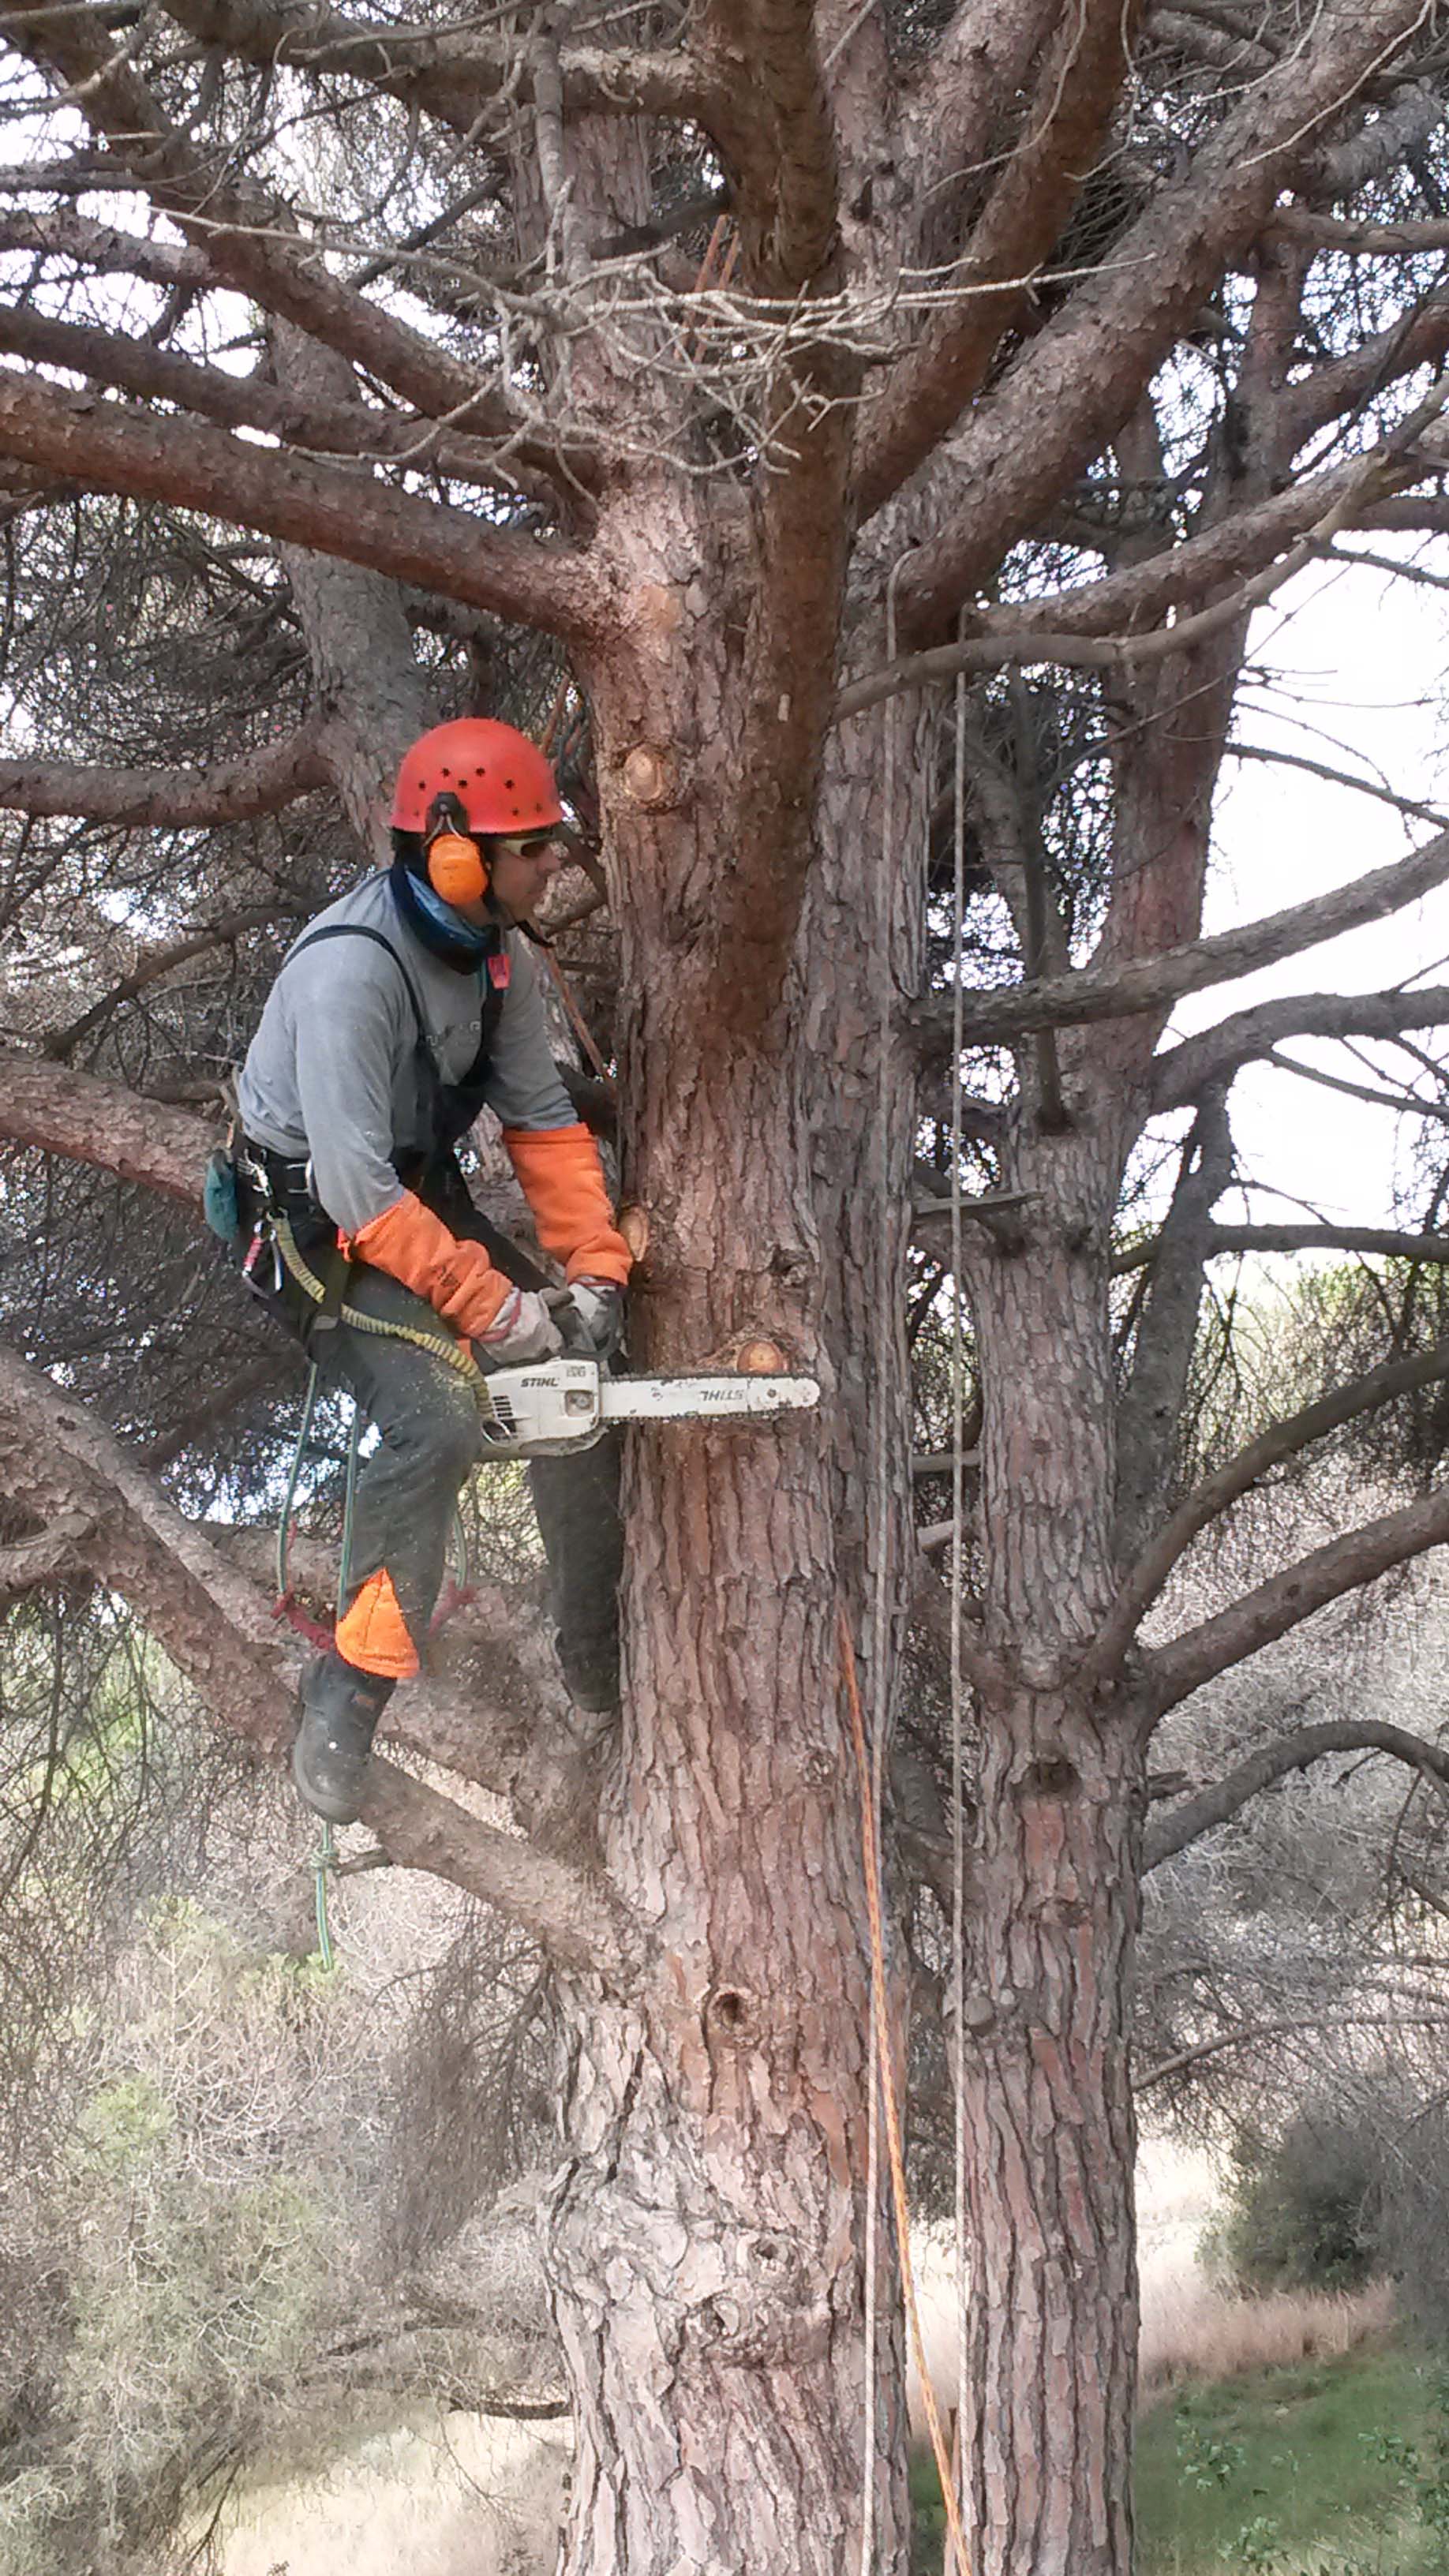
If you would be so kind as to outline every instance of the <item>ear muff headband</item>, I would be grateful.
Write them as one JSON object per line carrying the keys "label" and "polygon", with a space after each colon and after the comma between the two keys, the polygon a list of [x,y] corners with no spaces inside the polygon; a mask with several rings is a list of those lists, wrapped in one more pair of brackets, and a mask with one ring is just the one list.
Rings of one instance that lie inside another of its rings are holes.
{"label": "ear muff headband", "polygon": [[490,874],[482,847],[466,830],[466,816],[457,797],[444,793],[435,799],[431,808],[424,842],[428,881],[442,901],[455,905],[483,901],[489,889]]}

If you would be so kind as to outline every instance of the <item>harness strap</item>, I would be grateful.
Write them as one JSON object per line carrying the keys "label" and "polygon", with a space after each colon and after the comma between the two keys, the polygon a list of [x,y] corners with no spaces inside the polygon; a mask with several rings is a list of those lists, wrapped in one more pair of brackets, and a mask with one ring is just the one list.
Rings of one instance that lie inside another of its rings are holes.
{"label": "harness strap", "polygon": [[482,1091],[507,990],[483,975],[480,984],[480,1041],[474,1059],[457,1083],[445,1083],[439,1071],[418,988],[406,961],[386,934],[371,924],[335,922],[312,929],[295,943],[283,967],[308,947],[333,938],[365,938],[384,950],[398,968],[414,1016],[416,1054],[422,1069],[433,1133],[432,1153],[448,1150],[473,1122],[483,1105]]}

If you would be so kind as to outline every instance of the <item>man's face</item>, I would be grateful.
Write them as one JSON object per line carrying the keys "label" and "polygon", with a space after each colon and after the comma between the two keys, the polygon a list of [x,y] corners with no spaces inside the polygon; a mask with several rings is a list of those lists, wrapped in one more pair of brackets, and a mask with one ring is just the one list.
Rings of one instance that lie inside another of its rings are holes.
{"label": "man's face", "polygon": [[[547,887],[564,863],[564,846],[557,830],[548,829],[515,836],[491,836],[485,846],[491,865],[491,890],[494,906],[512,923],[532,916]],[[480,920],[487,914],[479,907]]]}

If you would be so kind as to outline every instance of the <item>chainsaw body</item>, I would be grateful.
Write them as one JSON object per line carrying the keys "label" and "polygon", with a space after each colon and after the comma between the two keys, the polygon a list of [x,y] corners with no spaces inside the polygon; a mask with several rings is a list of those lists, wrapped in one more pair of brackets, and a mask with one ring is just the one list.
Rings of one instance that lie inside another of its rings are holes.
{"label": "chainsaw body", "polygon": [[592,1446],[614,1422],[630,1420],[659,1422],[763,1417],[813,1407],[820,1397],[817,1381],[803,1376],[737,1373],[611,1378],[597,1360],[565,1355],[556,1359],[486,1372],[480,1410],[486,1456],[507,1457],[563,1454]]}

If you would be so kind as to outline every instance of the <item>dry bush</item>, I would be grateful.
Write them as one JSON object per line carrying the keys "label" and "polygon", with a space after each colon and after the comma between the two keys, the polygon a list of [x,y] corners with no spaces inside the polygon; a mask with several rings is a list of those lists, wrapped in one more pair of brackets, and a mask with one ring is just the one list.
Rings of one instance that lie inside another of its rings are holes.
{"label": "dry bush", "polygon": [[[341,2288],[337,2258],[356,2224],[336,2118],[341,1995],[313,1964],[250,1951],[186,1902],[160,1908],[88,2032],[89,2081],[50,2174],[0,2196],[0,2241],[44,2245],[57,2295],[51,2312],[47,2420],[33,2425],[23,2478],[0,2492],[3,2563],[100,2572],[165,2539],[200,2453],[218,2457],[248,2435],[265,2396],[299,2369]],[[23,2322],[10,2317],[3,2330],[13,2349]]]}
{"label": "dry bush", "polygon": [[1186,2381],[1213,2381],[1308,2361],[1340,2358],[1387,2335],[1394,2318],[1392,2285],[1381,2280],[1351,2294],[1276,2293],[1254,2298],[1223,2293],[1200,2280],[1184,2287],[1183,2296],[1144,2310],[1140,2358],[1140,2395],[1144,2403]]}
{"label": "dry bush", "polygon": [[324,2479],[304,2485],[258,2487],[236,2497],[216,2538],[216,2576],[327,2576],[434,2576],[539,2576],[554,2563],[572,2441],[564,2425],[509,2424],[456,2411],[387,2431],[334,2463]]}
{"label": "dry bush", "polygon": [[[1216,2164],[1207,2154],[1159,2139],[1146,2143],[1137,2182],[1141,2258],[1140,2399],[1145,2406],[1171,2387],[1344,2355],[1386,2335],[1394,2319],[1394,2290],[1382,2279],[1352,2294],[1281,2293],[1259,2298],[1232,2295],[1212,2283],[1203,2267],[1198,2248],[1221,2189]],[[933,2385],[942,2408],[955,2408],[957,2387],[955,2252],[941,2230],[925,2231],[916,2254],[923,2338]],[[920,2444],[927,2438],[918,2375],[912,2366],[907,2393],[912,2436]]]}

